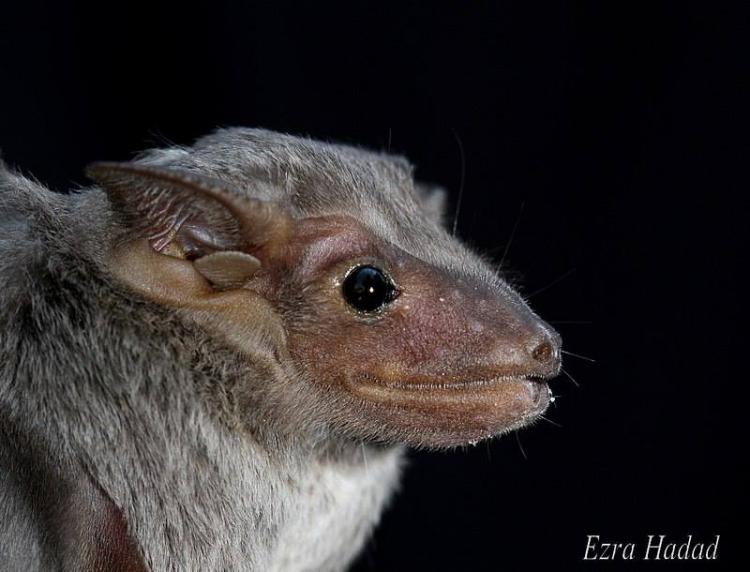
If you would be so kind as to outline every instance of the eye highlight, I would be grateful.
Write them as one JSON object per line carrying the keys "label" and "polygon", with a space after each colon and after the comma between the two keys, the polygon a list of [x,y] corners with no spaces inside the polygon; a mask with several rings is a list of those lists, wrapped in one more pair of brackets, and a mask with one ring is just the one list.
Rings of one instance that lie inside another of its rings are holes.
{"label": "eye highlight", "polygon": [[363,265],[355,268],[348,273],[342,285],[342,293],[347,303],[358,312],[371,313],[379,310],[398,296],[398,291],[390,278],[380,269],[371,265]]}

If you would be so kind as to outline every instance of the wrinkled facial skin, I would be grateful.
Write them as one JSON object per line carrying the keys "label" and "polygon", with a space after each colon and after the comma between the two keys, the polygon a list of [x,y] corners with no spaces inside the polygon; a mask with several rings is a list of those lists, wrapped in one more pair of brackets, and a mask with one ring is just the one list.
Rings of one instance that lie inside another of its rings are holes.
{"label": "wrinkled facial skin", "polygon": [[[558,374],[560,366],[560,337],[529,310],[514,292],[430,265],[378,237],[349,216],[307,218],[297,224],[285,267],[280,267],[287,281],[274,305],[282,309],[290,355],[314,383],[318,383],[347,404],[340,420],[354,431],[421,446],[446,447],[479,440],[521,426],[544,411],[551,397],[544,381]],[[345,301],[341,286],[347,273],[361,264],[382,269],[394,282],[399,296],[375,312],[359,312]]]}

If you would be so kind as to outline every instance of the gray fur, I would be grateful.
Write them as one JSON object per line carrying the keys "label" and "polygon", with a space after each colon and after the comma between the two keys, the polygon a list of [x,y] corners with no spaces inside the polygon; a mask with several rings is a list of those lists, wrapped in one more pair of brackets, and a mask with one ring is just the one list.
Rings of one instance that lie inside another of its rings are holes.
{"label": "gray fur", "polygon": [[[176,312],[142,300],[122,288],[105,269],[108,253],[123,230],[103,191],[94,186],[68,195],[58,194],[0,167],[0,570],[77,570],[82,564],[66,529],[64,502],[87,477],[97,483],[121,511],[143,559],[151,570],[343,570],[364,543],[396,485],[402,455],[400,447],[364,443],[326,425],[315,408],[321,397],[303,383],[294,389],[285,381],[300,374],[270,362],[259,341],[257,359],[251,360]],[[175,167],[214,177],[253,197],[283,203],[296,216],[348,212],[419,257],[500,283],[494,274],[426,217],[413,186],[411,167],[403,159],[256,130],[221,130],[189,147],[149,151],[138,160],[145,164]],[[439,219],[436,200],[425,208]]]}

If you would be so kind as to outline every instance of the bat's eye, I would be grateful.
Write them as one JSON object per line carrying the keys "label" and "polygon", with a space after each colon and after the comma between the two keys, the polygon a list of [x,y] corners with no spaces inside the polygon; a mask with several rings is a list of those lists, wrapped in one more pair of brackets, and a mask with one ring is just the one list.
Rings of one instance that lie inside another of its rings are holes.
{"label": "bat's eye", "polygon": [[342,287],[343,296],[348,304],[358,311],[363,312],[375,312],[397,297],[398,291],[393,283],[382,270],[370,265],[364,265],[357,267],[350,271],[344,280]]}

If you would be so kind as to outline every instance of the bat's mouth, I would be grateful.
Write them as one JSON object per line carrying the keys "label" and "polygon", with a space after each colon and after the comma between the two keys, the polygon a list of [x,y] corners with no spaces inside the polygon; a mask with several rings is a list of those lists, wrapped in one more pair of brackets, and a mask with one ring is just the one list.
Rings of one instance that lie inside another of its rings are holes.
{"label": "bat's mouth", "polygon": [[370,404],[387,420],[398,423],[402,420],[412,429],[417,429],[422,422],[425,432],[440,433],[440,441],[450,446],[503,433],[525,425],[543,413],[551,402],[551,396],[546,377],[517,375],[444,382],[425,379],[398,381],[388,381],[367,374],[347,379],[347,390]]}
{"label": "bat's mouth", "polygon": [[350,379],[347,385],[355,394],[376,400],[383,399],[391,403],[400,398],[406,401],[416,399],[420,401],[429,400],[464,403],[473,396],[481,400],[498,392],[505,393],[509,390],[519,390],[523,388],[528,394],[524,396],[531,404],[547,406],[550,396],[547,378],[535,376],[501,376],[484,379],[472,379],[461,381],[430,381],[425,379],[402,381],[386,381],[372,375],[364,374]]}

